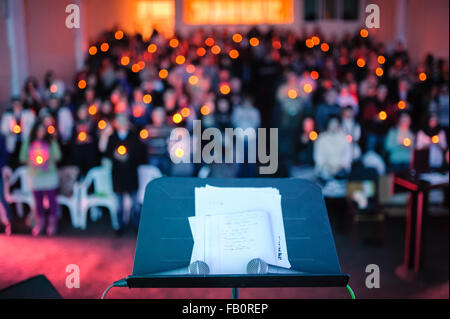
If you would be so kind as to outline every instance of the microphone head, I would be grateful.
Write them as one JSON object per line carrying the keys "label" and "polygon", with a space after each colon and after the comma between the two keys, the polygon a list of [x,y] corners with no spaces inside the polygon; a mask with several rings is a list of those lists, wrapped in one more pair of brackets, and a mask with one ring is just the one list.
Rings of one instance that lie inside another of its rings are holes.
{"label": "microphone head", "polygon": [[269,266],[268,265],[265,261],[259,258],[254,258],[256,259],[252,259],[247,265],[247,273],[250,274],[267,274]]}
{"label": "microphone head", "polygon": [[188,270],[190,275],[206,275],[210,273],[209,267],[205,262],[201,261],[195,261],[189,265]]}

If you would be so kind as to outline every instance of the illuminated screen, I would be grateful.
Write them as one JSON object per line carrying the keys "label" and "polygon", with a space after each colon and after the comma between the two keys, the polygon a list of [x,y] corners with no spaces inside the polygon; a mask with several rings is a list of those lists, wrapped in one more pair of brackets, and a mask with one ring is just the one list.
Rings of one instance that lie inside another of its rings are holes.
{"label": "illuminated screen", "polygon": [[202,0],[184,0],[184,23],[189,24],[265,24],[288,24],[293,22],[293,0]]}

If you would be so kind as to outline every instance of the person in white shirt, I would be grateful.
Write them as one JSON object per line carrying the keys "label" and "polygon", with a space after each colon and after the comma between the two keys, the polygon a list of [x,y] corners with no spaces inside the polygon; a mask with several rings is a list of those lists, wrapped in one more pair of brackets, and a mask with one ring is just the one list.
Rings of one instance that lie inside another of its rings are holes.
{"label": "person in white shirt", "polygon": [[8,165],[14,168],[18,166],[18,154],[21,142],[28,138],[35,121],[35,115],[33,111],[29,109],[25,109],[21,101],[15,98],[12,103],[12,108],[8,110],[3,114],[0,125],[0,133],[5,137],[6,151],[10,154],[9,158]]}
{"label": "person in white shirt", "polygon": [[439,168],[443,166],[444,162],[444,154],[448,147],[445,132],[441,127],[439,123],[439,117],[435,114],[430,114],[427,124],[424,129],[420,130],[417,135],[416,144],[416,148],[419,150],[429,149],[429,161],[430,167],[435,168]]}
{"label": "person in white shirt", "polygon": [[361,135],[361,127],[359,123],[355,119],[355,112],[352,106],[346,106],[342,111],[342,127],[343,131],[346,135],[348,141],[351,147],[352,161],[356,161],[360,158],[362,153],[360,147],[358,143],[360,139]]}
{"label": "person in white shirt", "polygon": [[331,117],[328,123],[326,131],[320,134],[314,146],[314,151],[315,171],[317,176],[325,180],[329,180],[340,176],[344,176],[351,170],[352,157],[350,143],[348,142],[346,134],[343,132],[340,121],[338,117]]}

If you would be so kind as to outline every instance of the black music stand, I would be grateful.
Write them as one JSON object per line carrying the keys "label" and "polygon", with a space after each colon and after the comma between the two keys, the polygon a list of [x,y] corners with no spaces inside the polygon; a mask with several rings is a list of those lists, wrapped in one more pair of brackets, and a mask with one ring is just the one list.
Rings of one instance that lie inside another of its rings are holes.
{"label": "black music stand", "polygon": [[[219,179],[173,178],[164,177],[153,181],[147,187],[141,216],[132,275],[126,278],[126,285],[130,288],[163,288],[226,287],[233,288],[233,296],[237,297],[237,287],[346,287],[350,276],[342,273],[340,267],[324,201],[320,188],[311,182],[298,179],[277,179],[269,178],[247,179]],[[279,189],[282,199],[282,208],[289,260],[293,270],[305,272],[301,274],[234,275],[154,275],[162,272],[187,266],[190,262],[193,243],[188,217],[195,215],[195,207],[194,189],[206,185],[221,187],[273,187]]]}

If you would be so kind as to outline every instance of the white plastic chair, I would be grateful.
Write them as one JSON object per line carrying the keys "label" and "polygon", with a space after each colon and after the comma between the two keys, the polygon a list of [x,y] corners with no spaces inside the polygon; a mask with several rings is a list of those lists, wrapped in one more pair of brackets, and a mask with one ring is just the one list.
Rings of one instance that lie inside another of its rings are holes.
{"label": "white plastic chair", "polygon": [[79,186],[76,181],[76,179],[79,173],[79,169],[75,166],[67,166],[62,168],[58,171],[59,175],[60,185],[59,193],[57,196],[57,201],[60,206],[65,206],[68,208],[71,219],[72,225],[75,228],[79,228]]}
{"label": "white plastic chair", "polygon": [[[10,167],[5,166],[2,170],[2,175],[4,191],[5,200],[10,204],[15,204],[17,208],[17,212],[18,216],[22,218],[24,214],[23,204],[27,204],[33,212],[34,208],[34,200],[31,189],[29,185],[28,172],[28,168],[24,166],[19,167],[13,172]],[[20,188],[15,189],[11,189],[12,186],[18,182],[20,182]]]}
{"label": "white plastic chair", "polygon": [[138,167],[138,193],[137,195],[139,203],[142,204],[144,199],[146,186],[154,179],[162,177],[163,175],[159,169],[155,166],[151,165],[142,165]]}
{"label": "white plastic chair", "polygon": [[[107,166],[98,166],[100,167],[95,167],[90,170],[84,179],[79,185],[78,191],[80,200],[80,206],[79,225],[82,230],[86,229],[87,225],[87,215],[90,208],[94,208],[105,207],[109,212],[111,216],[111,220],[113,229],[118,230],[120,227],[118,219],[118,204],[116,196],[113,190],[112,173],[112,168]],[[93,185],[94,192],[90,195],[88,191],[91,185]]]}

